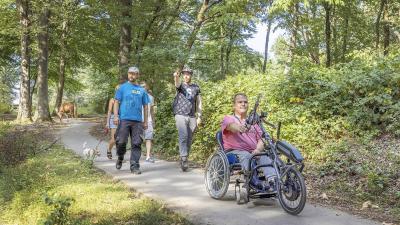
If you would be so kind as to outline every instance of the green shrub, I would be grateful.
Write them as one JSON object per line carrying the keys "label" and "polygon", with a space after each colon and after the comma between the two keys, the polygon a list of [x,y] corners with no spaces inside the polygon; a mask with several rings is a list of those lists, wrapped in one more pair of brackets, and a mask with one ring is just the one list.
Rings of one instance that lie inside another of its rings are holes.
{"label": "green shrub", "polygon": [[8,104],[1,102],[0,103],[0,114],[6,114],[11,112],[11,106]]}
{"label": "green shrub", "polygon": [[51,197],[46,194],[44,197],[44,201],[46,205],[50,206],[53,208],[51,212],[40,224],[47,225],[54,225],[52,224],[64,225],[73,224],[70,222],[69,213],[69,209],[71,205],[74,200],[73,198],[58,196]]}
{"label": "green shrub", "polygon": [[[196,132],[191,155],[192,159],[204,162],[215,149],[215,134],[219,129],[223,116],[232,113],[231,97],[236,93],[243,92],[248,95],[250,109],[254,104],[254,100],[260,92],[263,96],[260,109],[270,112],[269,120],[275,123],[279,121],[283,122],[282,133],[282,138],[291,142],[301,149],[306,158],[315,161],[325,161],[329,155],[329,143],[334,143],[343,137],[354,136],[373,136],[385,132],[400,134],[400,102],[400,56],[394,54],[385,58],[361,53],[353,57],[353,62],[338,65],[333,68],[327,68],[299,60],[294,63],[289,73],[283,74],[283,68],[276,66],[270,69],[268,74],[260,74],[256,72],[250,72],[228,77],[217,83],[205,82],[199,82],[202,91],[203,107],[203,123]],[[174,89],[171,83],[166,94],[158,104],[157,117],[156,149],[168,155],[177,155],[177,133],[171,107],[174,94]]]}

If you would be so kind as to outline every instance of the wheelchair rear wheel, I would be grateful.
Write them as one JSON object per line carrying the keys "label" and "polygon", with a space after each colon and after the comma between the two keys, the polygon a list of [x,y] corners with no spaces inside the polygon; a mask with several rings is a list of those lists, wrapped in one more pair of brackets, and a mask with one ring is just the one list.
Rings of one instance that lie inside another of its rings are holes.
{"label": "wheelchair rear wheel", "polygon": [[306,188],[304,179],[300,172],[294,168],[290,168],[287,172],[281,179],[280,185],[278,185],[278,198],[281,205],[284,210],[290,214],[295,215],[299,214],[303,209],[305,205],[306,201]]}
{"label": "wheelchair rear wheel", "polygon": [[230,173],[229,164],[226,156],[224,152],[218,151],[209,157],[206,165],[205,176],[204,175],[206,189],[210,196],[215,199],[219,199],[223,197],[226,193],[229,186],[230,178]]}

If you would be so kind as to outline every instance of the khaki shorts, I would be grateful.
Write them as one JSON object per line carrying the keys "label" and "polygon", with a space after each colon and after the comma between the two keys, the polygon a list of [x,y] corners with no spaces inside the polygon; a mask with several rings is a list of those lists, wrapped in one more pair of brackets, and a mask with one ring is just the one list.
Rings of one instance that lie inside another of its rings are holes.
{"label": "khaki shorts", "polygon": [[149,127],[145,130],[144,131],[144,139],[147,140],[153,140],[154,136],[154,130],[152,124],[151,126],[151,122],[148,126]]}

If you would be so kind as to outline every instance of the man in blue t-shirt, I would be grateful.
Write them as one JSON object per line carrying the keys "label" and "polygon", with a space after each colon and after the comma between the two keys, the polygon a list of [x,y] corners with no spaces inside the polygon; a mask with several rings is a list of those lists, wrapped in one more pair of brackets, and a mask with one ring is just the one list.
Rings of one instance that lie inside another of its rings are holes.
{"label": "man in blue t-shirt", "polygon": [[[120,169],[126,152],[126,146],[129,135],[131,139],[131,146],[130,169],[133,174],[141,174],[139,162],[141,155],[141,145],[143,140],[141,136],[148,125],[148,110],[149,98],[145,89],[139,85],[137,80],[139,77],[139,69],[136,67],[130,67],[128,70],[128,82],[126,82],[120,86],[115,95],[114,112],[114,124],[118,124],[116,141],[117,145],[117,153],[118,157],[115,168]],[[142,107],[144,113],[142,114]]]}

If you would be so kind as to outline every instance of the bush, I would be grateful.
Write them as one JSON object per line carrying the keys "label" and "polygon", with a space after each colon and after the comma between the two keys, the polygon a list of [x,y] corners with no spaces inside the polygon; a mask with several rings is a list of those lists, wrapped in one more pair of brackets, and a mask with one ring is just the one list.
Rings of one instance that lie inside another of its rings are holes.
{"label": "bush", "polygon": [[0,102],[0,114],[6,114],[11,113],[11,106],[8,104]]}
{"label": "bush", "polygon": [[[204,82],[199,82],[202,91],[203,107],[203,124],[196,132],[191,155],[192,159],[204,162],[213,151],[216,145],[214,136],[219,128],[223,116],[232,113],[231,97],[236,93],[241,92],[248,94],[250,109],[253,105],[255,98],[260,93],[264,96],[259,109],[270,112],[269,120],[275,123],[279,121],[283,122],[282,137],[291,142],[301,149],[306,158],[318,161],[324,161],[328,157],[329,145],[342,137],[353,136],[370,136],[386,132],[398,134],[400,129],[400,76],[397,72],[400,68],[400,56],[393,55],[385,58],[360,53],[352,62],[338,65],[333,68],[326,68],[299,60],[292,65],[291,71],[287,74],[283,74],[283,68],[278,67],[270,68],[268,74],[261,74],[254,72],[250,72],[228,77],[218,83]],[[171,107],[174,87],[169,87],[169,92],[158,105],[157,120],[157,131],[156,138],[157,150],[172,155],[177,155],[177,133]]]}

